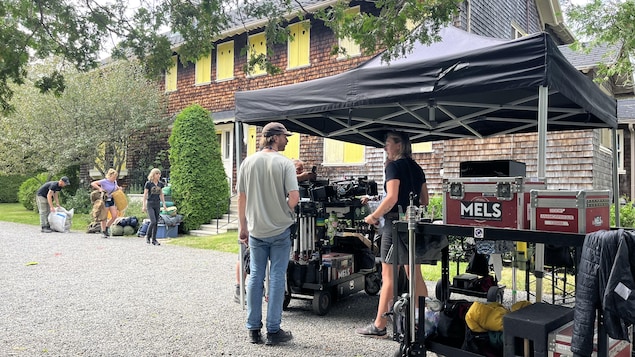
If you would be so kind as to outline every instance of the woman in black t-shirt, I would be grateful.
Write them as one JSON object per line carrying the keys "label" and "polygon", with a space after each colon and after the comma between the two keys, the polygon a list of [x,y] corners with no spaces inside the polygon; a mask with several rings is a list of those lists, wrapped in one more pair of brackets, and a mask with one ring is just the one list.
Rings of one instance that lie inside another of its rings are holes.
{"label": "woman in black t-shirt", "polygon": [[[415,204],[427,206],[429,202],[429,198],[425,175],[422,169],[412,158],[412,152],[410,140],[405,133],[392,131],[387,134],[384,147],[388,159],[385,169],[385,180],[384,187],[385,197],[374,212],[364,218],[365,222],[369,224],[378,224],[381,217],[385,215],[385,222],[382,231],[381,249],[382,271],[382,284],[377,314],[374,322],[365,327],[357,329],[355,333],[368,336],[385,336],[387,322],[385,314],[391,309],[389,305],[393,294],[393,265],[394,258],[390,253],[393,245],[392,232],[392,220],[399,220],[399,205],[405,211],[410,202],[410,193],[413,192],[416,196]],[[417,302],[419,296],[427,296],[428,292],[421,273],[421,267],[418,263],[415,272]],[[408,253],[407,248],[399,238],[395,240],[400,244],[398,264],[404,264],[408,263]],[[406,272],[409,273],[409,267],[406,265]]]}

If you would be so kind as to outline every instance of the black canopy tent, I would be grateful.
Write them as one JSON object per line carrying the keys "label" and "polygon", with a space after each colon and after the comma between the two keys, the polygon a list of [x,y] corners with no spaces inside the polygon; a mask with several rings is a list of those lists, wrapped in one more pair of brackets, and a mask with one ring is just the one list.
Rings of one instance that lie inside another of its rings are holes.
{"label": "black canopy tent", "polygon": [[433,141],[457,138],[479,138],[512,133],[538,132],[539,88],[545,86],[548,95],[545,115],[550,130],[565,130],[587,128],[617,128],[616,102],[569,63],[546,33],[540,33],[512,41],[504,41],[473,35],[449,26],[441,31],[442,41],[428,46],[418,45],[414,52],[401,59],[385,64],[376,58],[359,67],[338,75],[285,86],[236,93],[236,120],[245,124],[263,125],[270,121],[281,121],[292,131],[377,147],[383,146],[383,135],[387,129],[399,129],[410,133],[413,142]]}
{"label": "black canopy tent", "polygon": [[[540,33],[509,41],[493,39],[474,35],[449,26],[440,32],[441,41],[430,45],[418,45],[408,56],[386,64],[375,58],[352,70],[333,76],[285,86],[236,93],[236,122],[262,126],[271,121],[280,121],[291,131],[377,147],[382,147],[385,131],[392,129],[408,132],[413,142],[435,141],[458,138],[483,138],[506,134],[534,132],[538,134],[538,177],[546,177],[546,131],[600,128],[613,128],[613,147],[616,147],[617,109],[616,101],[570,64],[547,33]],[[617,155],[613,153],[613,195],[618,198]],[[542,270],[542,253],[541,244],[537,251],[536,270]],[[619,208],[616,207],[616,224],[619,225]]]}

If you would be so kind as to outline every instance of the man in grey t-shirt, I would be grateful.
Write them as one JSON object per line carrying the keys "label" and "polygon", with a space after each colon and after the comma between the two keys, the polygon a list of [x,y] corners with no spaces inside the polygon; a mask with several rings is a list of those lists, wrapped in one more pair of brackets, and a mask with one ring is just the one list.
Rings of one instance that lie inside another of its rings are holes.
{"label": "man in grey t-shirt", "polygon": [[250,273],[247,283],[247,326],[251,343],[261,343],[263,283],[268,262],[270,262],[269,279],[269,297],[267,307],[266,327],[267,333],[266,344],[273,345],[292,340],[292,334],[280,328],[285,290],[285,278],[291,251],[290,226],[295,223],[294,210],[300,199],[296,173],[293,162],[279,153],[284,150],[288,141],[287,137],[293,135],[280,123],[273,122],[264,126],[260,142],[262,150],[247,157],[240,166],[237,183],[239,222],[239,241],[250,246]]}

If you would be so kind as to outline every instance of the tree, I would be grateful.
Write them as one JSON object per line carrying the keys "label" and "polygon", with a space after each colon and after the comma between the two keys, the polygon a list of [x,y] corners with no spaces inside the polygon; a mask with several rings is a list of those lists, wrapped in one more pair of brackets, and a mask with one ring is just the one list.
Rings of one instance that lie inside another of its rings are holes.
{"label": "tree", "polygon": [[[35,59],[40,59],[55,55],[64,58],[79,71],[95,68],[99,63],[99,54],[109,45],[107,39],[116,44],[111,54],[118,58],[137,58],[147,70],[148,75],[156,77],[171,66],[172,46],[171,33],[177,33],[184,38],[178,49],[182,63],[195,60],[210,53],[216,40],[228,29],[245,27],[257,19],[266,20],[267,41],[271,44],[285,43],[289,36],[286,26],[287,19],[294,16],[305,17],[309,13],[303,6],[303,0],[242,0],[237,1],[219,0],[181,1],[171,0],[139,1],[139,7],[133,7],[128,0],[4,0],[0,5],[0,40],[3,44],[0,55],[3,64],[0,68],[0,112],[10,111],[13,90],[7,83],[23,84],[27,77],[28,63]],[[317,14],[340,38],[349,37],[358,40],[364,53],[373,53],[379,48],[388,48],[384,60],[409,50],[416,38],[427,44],[438,39],[436,35],[441,25],[449,22],[463,0],[382,0],[372,3],[378,8],[373,12],[355,16],[347,15],[343,10],[349,2],[342,2]],[[52,69],[34,82],[41,92],[62,93],[65,88],[64,75],[57,69]],[[265,56],[259,59],[271,74],[276,72]],[[411,33],[412,25],[426,25]],[[333,51],[346,51],[338,48]]]}
{"label": "tree", "polygon": [[169,138],[170,181],[173,199],[179,211],[184,217],[183,227],[185,231],[198,228],[201,224],[208,223],[211,219],[216,218],[227,212],[230,192],[222,161],[219,143],[217,143],[215,126],[209,112],[199,105],[195,104],[188,107],[178,114],[175,120],[171,136]]}
{"label": "tree", "polygon": [[134,134],[149,127],[168,125],[162,113],[163,97],[155,81],[148,80],[143,71],[135,62],[122,61],[109,64],[87,73],[80,73],[70,70],[60,61],[50,61],[31,66],[31,75],[24,80],[32,84],[41,73],[49,73],[53,67],[68,78],[65,91],[57,95],[40,93],[35,87],[28,85],[15,88],[15,110],[5,116],[0,124],[4,134],[0,139],[0,149],[4,154],[0,159],[0,171],[15,173],[28,173],[41,170],[56,173],[71,165],[87,164],[94,165],[102,174],[110,167],[121,170],[126,161],[125,156],[129,138]]}
{"label": "tree", "polygon": [[600,45],[618,45],[624,55],[617,53],[606,53],[611,57],[616,59],[617,63],[601,63],[599,67],[597,81],[606,81],[615,76],[622,76],[632,83],[631,78],[632,69],[630,57],[635,49],[635,29],[633,25],[635,17],[635,1],[629,0],[624,1],[614,0],[593,0],[584,5],[576,5],[567,0],[565,6],[573,30],[580,38],[573,47],[581,50],[590,49]]}

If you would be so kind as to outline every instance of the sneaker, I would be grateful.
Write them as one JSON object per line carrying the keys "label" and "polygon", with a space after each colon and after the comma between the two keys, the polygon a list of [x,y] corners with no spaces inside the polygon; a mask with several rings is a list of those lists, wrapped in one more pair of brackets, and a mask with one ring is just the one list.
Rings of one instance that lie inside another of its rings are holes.
{"label": "sneaker", "polygon": [[49,228],[51,227],[45,227],[47,226],[43,227],[42,226],[41,232],[46,233],[51,233],[52,231],[53,230]]}
{"label": "sneaker", "polygon": [[356,329],[356,333],[360,335],[367,336],[385,336],[387,332],[386,328],[380,329],[375,326],[374,323],[372,323],[364,327]]}
{"label": "sneaker", "polygon": [[267,336],[266,345],[276,345],[278,344],[287,342],[293,339],[291,332],[282,330],[283,329],[279,329],[276,333],[269,333],[268,331]]}
{"label": "sneaker", "polygon": [[258,344],[262,343],[262,338],[261,331],[259,330],[249,330],[249,332],[250,342],[253,344]]}
{"label": "sneaker", "polygon": [[108,229],[105,230],[107,231],[102,231],[102,236],[103,238],[107,238],[109,237],[108,233]]}

